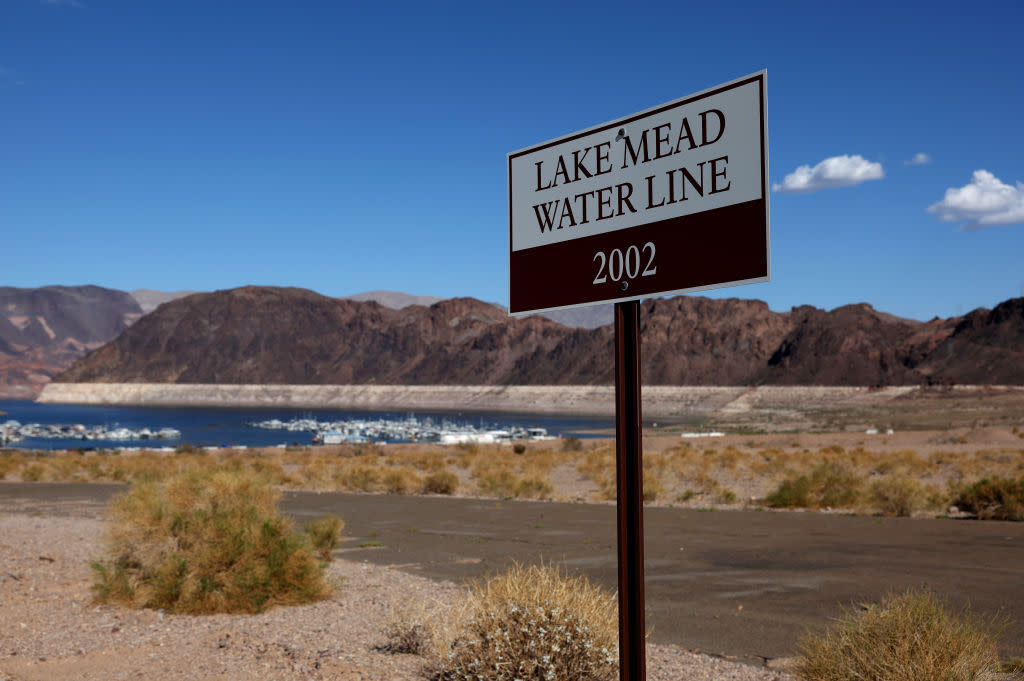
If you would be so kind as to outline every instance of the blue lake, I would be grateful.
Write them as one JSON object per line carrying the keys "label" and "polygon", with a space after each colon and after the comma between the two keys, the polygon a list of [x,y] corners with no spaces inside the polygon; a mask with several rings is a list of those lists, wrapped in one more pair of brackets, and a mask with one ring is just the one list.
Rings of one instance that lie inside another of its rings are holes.
{"label": "blue lake", "polygon": [[321,421],[361,419],[405,420],[410,414],[421,420],[430,419],[438,423],[494,428],[541,427],[556,436],[592,437],[594,430],[614,429],[614,419],[610,417],[532,414],[509,414],[498,412],[408,411],[364,411],[331,409],[138,407],[44,404],[27,401],[0,401],[0,424],[10,419],[22,423],[56,424],[155,429],[166,427],[178,429],[182,436],[176,440],[113,441],[68,439],[31,438],[6,446],[27,449],[104,448],[143,446],[154,447],[175,446],[185,443],[198,446],[271,446],[283,444],[310,444],[312,433],[254,428],[249,423],[274,419],[285,421],[298,418],[311,418]]}

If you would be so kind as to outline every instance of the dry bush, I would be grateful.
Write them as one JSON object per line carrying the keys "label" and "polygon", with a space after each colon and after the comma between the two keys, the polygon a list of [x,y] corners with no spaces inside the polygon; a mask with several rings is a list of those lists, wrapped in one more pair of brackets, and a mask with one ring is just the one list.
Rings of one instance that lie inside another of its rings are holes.
{"label": "dry bush", "polygon": [[793,671],[801,681],[987,681],[997,679],[996,622],[979,618],[966,610],[953,614],[946,603],[927,591],[913,591],[904,594],[887,596],[881,603],[858,611],[846,610],[842,619],[832,628],[820,636],[808,636],[800,642],[801,653]]}
{"label": "dry bush", "polygon": [[376,649],[390,654],[409,654],[423,656],[435,662],[443,656],[446,641],[454,637],[452,614],[456,611],[450,607],[443,610],[436,605],[429,607],[418,600],[398,606],[390,610],[381,629],[384,640]]}
{"label": "dry bush", "polygon": [[352,491],[373,492],[381,482],[381,473],[376,467],[363,465],[356,465],[334,472],[334,482],[340,489]]}
{"label": "dry bush", "polygon": [[924,486],[915,479],[904,476],[888,476],[872,482],[869,492],[870,503],[885,516],[907,517],[929,505],[928,499]]}
{"label": "dry bush", "polygon": [[582,442],[579,437],[573,436],[563,438],[561,447],[563,452],[577,452],[583,450]]}
{"label": "dry bush", "polygon": [[540,477],[529,477],[521,480],[516,488],[514,496],[518,498],[532,498],[541,499],[550,496],[554,488],[547,479]]}
{"label": "dry bush", "polygon": [[304,525],[303,529],[312,547],[323,561],[331,561],[333,550],[337,548],[340,538],[340,534],[344,527],[344,521],[338,516],[333,514],[309,521]]}
{"label": "dry bush", "polygon": [[899,450],[880,457],[873,468],[873,472],[884,474],[922,475],[932,467],[929,461],[923,458],[913,450]]}
{"label": "dry bush", "polygon": [[381,477],[383,486],[385,491],[390,494],[405,494],[421,491],[423,484],[421,478],[411,470],[403,467],[384,471]]}
{"label": "dry bush", "polygon": [[473,476],[481,493],[501,498],[508,498],[515,497],[520,483],[520,478],[506,467],[484,466],[479,466],[473,470]]}
{"label": "dry bush", "polygon": [[646,469],[643,472],[643,501],[647,502],[651,502],[655,501],[659,498],[664,496],[665,491],[665,487],[662,483],[656,472]]}
{"label": "dry bush", "polygon": [[47,479],[47,466],[37,462],[33,462],[23,466],[20,473],[21,481],[32,482],[42,481]]}
{"label": "dry bush", "polygon": [[13,450],[3,450],[0,454],[0,480],[6,479],[7,475],[22,468],[25,460],[23,455]]}
{"label": "dry bush", "polygon": [[446,470],[442,470],[430,474],[423,480],[423,492],[430,494],[438,494],[451,495],[457,490],[459,483],[459,479],[455,474]]}
{"label": "dry bush", "polygon": [[960,487],[952,503],[960,509],[977,515],[979,519],[1007,520],[1020,521],[1024,520],[1024,478],[1016,479],[995,477],[983,479],[972,484]]}
{"label": "dry bush", "polygon": [[450,645],[448,655],[440,661],[439,677],[452,681],[512,681],[516,679],[571,679],[575,681],[611,681],[618,677],[617,634],[617,609],[614,595],[591,583],[584,577],[569,578],[553,567],[515,565],[509,571],[472,586],[462,627]]}
{"label": "dry bush", "polygon": [[179,613],[260,612],[274,605],[306,603],[325,597],[329,592],[322,576],[322,566],[309,550],[307,541],[277,510],[278,493],[263,478],[248,472],[205,469],[181,473],[162,483],[141,484],[111,502],[107,541],[109,558],[93,563],[96,580],[93,588],[98,600],[120,602],[136,607],[160,608]]}
{"label": "dry bush", "polygon": [[839,508],[848,508],[854,506],[859,498],[863,480],[856,474],[841,464],[826,462],[815,468],[810,474],[784,480],[775,492],[768,495],[765,500],[767,505],[778,508],[820,508],[824,507]]}

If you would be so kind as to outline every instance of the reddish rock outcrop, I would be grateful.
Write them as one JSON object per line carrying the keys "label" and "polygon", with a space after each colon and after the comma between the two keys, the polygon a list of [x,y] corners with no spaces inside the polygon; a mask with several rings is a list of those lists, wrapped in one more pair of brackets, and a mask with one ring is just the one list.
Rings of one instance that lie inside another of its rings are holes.
{"label": "reddish rock outcrop", "polygon": [[[304,289],[247,287],[191,296],[164,304],[105,346],[82,358],[56,380],[67,382],[121,382],[464,385],[612,384],[613,380],[613,327],[569,328],[542,317],[511,319],[496,306],[469,298],[444,300],[429,306],[411,306],[398,310],[367,302],[328,298]],[[962,318],[924,322],[897,318],[860,303],[826,311],[806,306],[777,314],[760,301],[682,297],[644,302],[641,309],[644,382],[665,385],[887,385],[929,383],[1024,384],[1024,298],[1008,301],[991,310],[978,310]]]}

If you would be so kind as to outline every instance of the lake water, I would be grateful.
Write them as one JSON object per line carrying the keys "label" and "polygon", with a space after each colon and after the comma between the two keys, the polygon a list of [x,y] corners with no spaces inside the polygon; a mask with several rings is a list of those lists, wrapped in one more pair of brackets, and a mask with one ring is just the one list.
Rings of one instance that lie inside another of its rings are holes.
{"label": "lake water", "polygon": [[0,424],[10,419],[25,424],[73,424],[155,430],[166,426],[181,431],[181,438],[176,440],[116,441],[31,438],[7,446],[25,449],[103,448],[143,446],[152,447],[175,446],[185,443],[198,446],[269,446],[284,444],[310,444],[311,433],[280,430],[268,430],[252,427],[248,423],[275,419],[286,421],[298,418],[311,418],[321,421],[360,419],[404,420],[411,414],[421,420],[429,418],[438,423],[445,421],[457,425],[494,428],[525,427],[544,427],[554,436],[593,437],[592,431],[614,429],[614,418],[564,415],[507,414],[499,412],[411,411],[364,411],[335,409],[139,407],[47,404],[24,401],[0,401]]}

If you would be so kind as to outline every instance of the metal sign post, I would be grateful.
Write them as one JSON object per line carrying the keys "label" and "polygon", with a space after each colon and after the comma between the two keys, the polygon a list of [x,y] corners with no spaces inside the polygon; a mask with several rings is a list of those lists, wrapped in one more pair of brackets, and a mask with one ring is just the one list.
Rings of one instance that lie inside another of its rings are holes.
{"label": "metal sign post", "polygon": [[509,312],[512,317],[614,301],[615,305],[616,426],[620,653],[620,680],[645,681],[642,430],[641,421],[639,299],[770,281],[766,72],[762,71],[659,106],[508,154]]}
{"label": "metal sign post", "polygon": [[617,514],[620,681],[645,681],[645,626],[642,441],[640,361],[639,301],[615,303],[614,320],[615,325]]}

